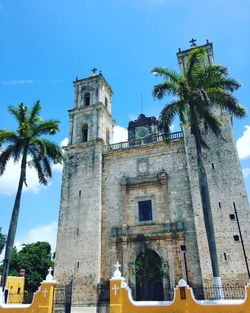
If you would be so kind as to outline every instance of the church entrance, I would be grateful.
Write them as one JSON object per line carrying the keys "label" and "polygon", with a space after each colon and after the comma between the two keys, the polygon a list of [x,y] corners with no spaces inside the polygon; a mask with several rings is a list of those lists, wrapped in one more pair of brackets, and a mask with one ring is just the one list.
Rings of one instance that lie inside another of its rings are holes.
{"label": "church entrance", "polygon": [[164,300],[163,279],[164,273],[161,260],[158,254],[152,250],[146,250],[145,252],[141,252],[137,257],[135,264],[136,284],[136,300],[139,301],[146,300],[144,301],[155,300]]}

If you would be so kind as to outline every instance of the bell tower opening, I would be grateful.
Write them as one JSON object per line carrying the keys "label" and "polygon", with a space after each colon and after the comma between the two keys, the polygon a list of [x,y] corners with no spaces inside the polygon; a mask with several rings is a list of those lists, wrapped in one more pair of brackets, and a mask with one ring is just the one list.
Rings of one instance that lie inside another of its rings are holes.
{"label": "bell tower opening", "polygon": [[89,93],[85,93],[84,98],[84,103],[86,107],[90,105],[90,93],[88,92]]}
{"label": "bell tower opening", "polygon": [[83,124],[82,129],[82,141],[83,143],[88,141],[88,124],[84,123],[86,124]]}

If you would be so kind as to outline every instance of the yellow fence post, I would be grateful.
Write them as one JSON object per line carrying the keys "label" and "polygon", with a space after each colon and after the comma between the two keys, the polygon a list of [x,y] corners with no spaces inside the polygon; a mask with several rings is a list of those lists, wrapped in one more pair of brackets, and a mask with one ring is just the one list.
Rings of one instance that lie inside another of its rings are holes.
{"label": "yellow fence post", "polygon": [[121,265],[117,262],[115,266],[116,268],[115,272],[114,272],[113,276],[110,280],[110,313],[122,313],[122,294],[121,290],[122,284],[123,283],[125,279],[121,276],[121,272],[120,272],[119,268]]}

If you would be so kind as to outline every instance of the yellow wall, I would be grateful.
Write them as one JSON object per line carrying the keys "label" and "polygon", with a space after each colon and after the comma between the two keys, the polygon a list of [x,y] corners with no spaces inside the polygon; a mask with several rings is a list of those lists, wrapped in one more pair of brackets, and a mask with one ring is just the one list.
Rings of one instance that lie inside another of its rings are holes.
{"label": "yellow wall", "polygon": [[0,313],[52,313],[53,311],[53,303],[55,287],[56,283],[54,282],[49,282],[46,281],[42,282],[40,287],[38,291],[34,294],[34,296],[32,304],[0,304]]}
{"label": "yellow wall", "polygon": [[[187,287],[177,287],[175,291],[175,299],[168,305],[155,305],[149,304],[145,306],[141,306],[131,303],[133,302],[129,299],[128,292],[125,287],[122,279],[110,279],[110,313],[230,313],[250,313],[250,288],[249,284],[246,288],[246,299],[240,304],[218,304],[209,305],[201,304],[194,300],[191,293],[191,288]],[[182,290],[182,295],[185,294],[185,299],[181,299],[181,288]],[[137,302],[138,305],[141,302]]]}
{"label": "yellow wall", "polygon": [[[24,293],[25,277],[9,276],[8,275],[6,285],[6,289],[8,289],[8,303],[23,303]],[[0,278],[1,280],[1,275]]]}

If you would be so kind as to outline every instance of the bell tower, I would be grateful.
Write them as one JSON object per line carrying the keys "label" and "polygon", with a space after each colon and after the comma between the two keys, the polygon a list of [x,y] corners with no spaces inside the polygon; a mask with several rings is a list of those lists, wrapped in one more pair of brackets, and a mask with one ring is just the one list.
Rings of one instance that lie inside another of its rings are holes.
{"label": "bell tower", "polygon": [[114,121],[111,115],[111,111],[112,91],[110,87],[102,74],[100,73],[96,75],[96,69],[92,69],[92,75],[83,79],[77,79],[73,82],[74,86],[74,108],[69,111],[70,117],[70,121],[69,144],[78,144],[102,139],[105,144],[109,144],[113,134]]}
{"label": "bell tower", "polygon": [[97,299],[96,289],[101,277],[101,246],[102,202],[103,148],[112,139],[114,121],[111,114],[111,108],[112,90],[102,74],[96,74],[94,68],[92,76],[82,79],[75,79],[74,84],[74,108],[69,111],[70,120],[69,133],[69,145],[64,147],[65,159],[63,172],[61,196],[55,265],[55,276],[60,285],[72,284],[72,306],[81,308],[80,312],[95,312]]}

